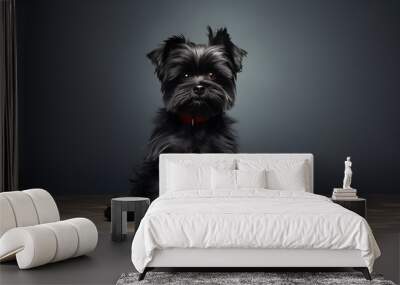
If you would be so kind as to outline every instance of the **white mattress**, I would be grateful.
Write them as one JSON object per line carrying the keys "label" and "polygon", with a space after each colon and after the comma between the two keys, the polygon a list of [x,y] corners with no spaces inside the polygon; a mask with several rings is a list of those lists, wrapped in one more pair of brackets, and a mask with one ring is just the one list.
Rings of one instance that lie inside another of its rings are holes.
{"label": "white mattress", "polygon": [[183,249],[187,248],[196,249],[224,248],[269,249],[320,249],[343,250],[359,250],[367,267],[372,271],[374,260],[381,254],[366,220],[354,213],[332,202],[328,198],[307,192],[298,192],[270,190],[249,189],[219,197],[207,196],[199,196],[196,191],[173,192],[165,194],[154,201],[142,221],[134,238],[132,246],[132,261],[137,270],[141,273],[152,260],[156,250],[176,248]]}

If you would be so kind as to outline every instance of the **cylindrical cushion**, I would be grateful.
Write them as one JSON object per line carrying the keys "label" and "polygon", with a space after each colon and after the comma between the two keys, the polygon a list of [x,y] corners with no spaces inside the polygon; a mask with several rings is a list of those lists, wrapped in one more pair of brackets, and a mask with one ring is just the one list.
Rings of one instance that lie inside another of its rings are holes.
{"label": "cylindrical cushion", "polygon": [[7,198],[6,198],[0,194],[0,237],[8,230],[16,227],[16,222],[12,207],[11,207],[10,203]]}
{"label": "cylindrical cushion", "polygon": [[38,216],[36,209],[30,196],[25,193],[21,191],[12,191],[8,192],[4,192],[0,194],[6,198],[9,202],[14,214],[16,222],[17,227],[22,227],[35,225],[39,223]]}
{"label": "cylindrical cushion", "polygon": [[87,253],[95,249],[97,245],[98,239],[98,232],[96,227],[94,223],[88,219],[82,218],[75,218],[64,221],[71,224],[76,230],[78,234],[79,242],[78,248],[74,255],[74,257],[82,255]]}
{"label": "cylindrical cushion", "polygon": [[39,224],[41,224],[59,221],[60,219],[59,212],[56,204],[53,198],[46,190],[40,189],[30,189],[22,191],[22,192],[30,196],[35,206],[39,221]]}
{"label": "cylindrical cushion", "polygon": [[57,246],[55,255],[52,262],[55,262],[69,258],[75,255],[78,248],[78,243],[79,241],[78,234],[72,227],[71,229],[71,224],[65,221],[60,221],[62,222],[57,222],[45,224],[43,226],[50,228],[54,233],[56,237]]}
{"label": "cylindrical cushion", "polygon": [[83,218],[75,218],[73,219],[27,227],[20,227],[9,230],[0,238],[0,261],[8,259],[11,256],[16,254],[17,261],[20,269],[26,269],[42,265],[50,262],[54,262],[85,254],[95,249],[98,239],[98,233],[96,227],[90,220]]}

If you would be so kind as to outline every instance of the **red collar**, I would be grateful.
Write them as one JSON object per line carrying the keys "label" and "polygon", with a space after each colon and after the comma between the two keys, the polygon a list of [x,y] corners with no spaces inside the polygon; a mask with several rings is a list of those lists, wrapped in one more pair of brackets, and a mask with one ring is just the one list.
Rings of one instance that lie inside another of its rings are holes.
{"label": "red collar", "polygon": [[194,125],[206,123],[208,120],[208,118],[203,116],[195,116],[187,114],[181,114],[179,115],[180,121],[184,124],[190,125],[194,126]]}

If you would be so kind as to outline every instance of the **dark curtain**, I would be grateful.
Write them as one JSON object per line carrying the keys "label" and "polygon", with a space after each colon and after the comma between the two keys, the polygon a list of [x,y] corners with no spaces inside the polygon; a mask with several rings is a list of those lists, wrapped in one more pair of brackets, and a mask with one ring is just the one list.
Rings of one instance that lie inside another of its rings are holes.
{"label": "dark curtain", "polygon": [[18,186],[18,157],[17,146],[18,142],[17,127],[17,62],[16,33],[16,13],[15,0],[0,0],[1,6],[0,41],[0,58],[1,62],[0,71],[0,99],[1,109],[0,118],[1,138],[0,145],[1,149],[0,176],[0,191],[6,191],[17,190]]}

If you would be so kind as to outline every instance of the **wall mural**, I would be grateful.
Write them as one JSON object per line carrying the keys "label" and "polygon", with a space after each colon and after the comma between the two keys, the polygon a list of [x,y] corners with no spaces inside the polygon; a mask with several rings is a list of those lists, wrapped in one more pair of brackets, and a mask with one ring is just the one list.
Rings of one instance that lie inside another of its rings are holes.
{"label": "wall mural", "polygon": [[181,35],[168,38],[157,48],[147,55],[155,67],[155,73],[161,83],[161,89],[164,107],[159,110],[154,122],[155,125],[148,144],[147,153],[142,164],[132,178],[133,187],[132,194],[149,197],[154,200],[158,195],[158,158],[160,153],[236,153],[238,148],[235,138],[235,133],[232,127],[235,121],[227,115],[226,111],[233,107],[235,102],[237,73],[242,70],[242,59],[247,53],[232,42],[226,28],[222,28],[214,31],[208,26],[208,44],[195,44]]}

